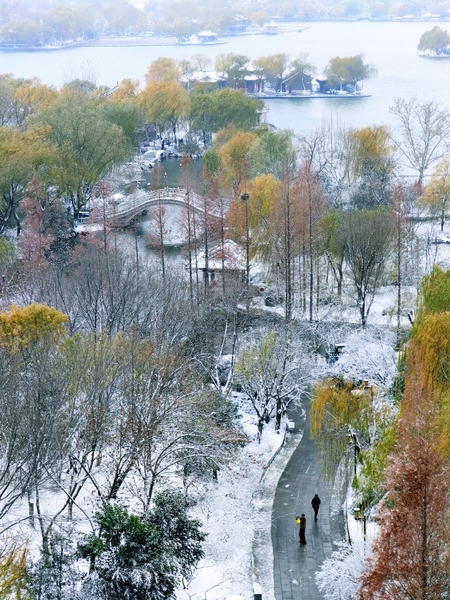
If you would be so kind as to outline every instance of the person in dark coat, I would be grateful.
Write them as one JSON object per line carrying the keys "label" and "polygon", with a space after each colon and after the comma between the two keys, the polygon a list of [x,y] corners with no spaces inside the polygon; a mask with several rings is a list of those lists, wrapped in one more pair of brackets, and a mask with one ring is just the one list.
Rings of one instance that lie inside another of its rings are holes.
{"label": "person in dark coat", "polygon": [[320,498],[319,498],[318,494],[315,494],[315,495],[311,502],[312,507],[313,507],[315,518],[314,520],[317,521],[317,518],[319,509],[321,502]]}
{"label": "person in dark coat", "polygon": [[305,514],[302,513],[301,517],[299,519],[299,540],[300,544],[305,545],[307,544],[305,536],[306,528],[306,519]]}

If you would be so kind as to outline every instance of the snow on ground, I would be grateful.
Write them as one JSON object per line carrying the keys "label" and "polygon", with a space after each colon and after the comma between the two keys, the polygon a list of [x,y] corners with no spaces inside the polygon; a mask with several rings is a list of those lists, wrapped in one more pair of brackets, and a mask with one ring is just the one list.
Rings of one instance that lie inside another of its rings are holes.
{"label": "snow on ground", "polygon": [[[220,472],[218,482],[211,481],[205,488],[198,490],[197,503],[192,513],[203,522],[203,530],[209,534],[204,546],[205,556],[186,589],[180,589],[177,594],[178,600],[235,600],[252,597],[254,593],[253,569],[257,569],[259,582],[264,588],[265,599],[273,599],[273,559],[270,532],[270,519],[273,496],[279,478],[290,456],[301,438],[298,433],[295,441],[291,433],[286,433],[284,425],[280,434],[275,434],[273,421],[264,428],[261,443],[256,443],[256,420],[240,394],[235,393],[234,398],[239,401],[244,429],[253,441],[243,449],[236,461]],[[330,365],[319,356],[311,376],[312,381],[331,374],[352,377],[388,387],[395,376],[396,354],[394,350],[395,337],[390,328],[377,326],[362,330],[348,330],[345,336],[341,338],[344,348],[336,363]],[[351,496],[347,501],[349,534],[358,542],[363,540],[362,521],[355,520]],[[281,448],[285,435],[288,443]]]}
{"label": "snow on ground", "polygon": [[[256,440],[256,420],[252,415],[243,413],[242,418],[243,429],[254,440],[244,448],[236,462],[219,472],[218,482],[211,482],[201,491],[191,515],[200,519],[208,536],[204,545],[205,554],[187,588],[178,591],[177,596],[178,600],[198,600],[202,599],[215,600],[231,599],[237,597],[247,598],[253,596],[252,557],[252,545],[257,521],[255,517],[254,497],[260,485],[260,480],[270,461],[278,451],[283,441],[285,428],[281,434],[275,433],[273,422],[264,429],[260,445]],[[242,395],[235,393],[234,398],[239,399]]]}

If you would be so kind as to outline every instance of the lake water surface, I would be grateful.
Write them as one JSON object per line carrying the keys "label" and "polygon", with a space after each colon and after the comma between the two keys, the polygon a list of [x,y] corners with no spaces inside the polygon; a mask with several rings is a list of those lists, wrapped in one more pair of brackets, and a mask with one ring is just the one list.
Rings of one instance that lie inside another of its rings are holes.
{"label": "lake water surface", "polygon": [[[72,79],[94,73],[97,85],[113,86],[124,78],[134,78],[143,82],[145,72],[152,61],[161,56],[166,56],[180,59],[199,52],[214,58],[217,54],[230,52],[248,55],[251,59],[283,51],[293,58],[307,52],[309,61],[317,67],[317,75],[321,75],[329,59],[336,56],[350,56],[363,53],[366,61],[377,68],[378,75],[364,83],[364,92],[371,94],[370,98],[282,100],[266,101],[269,108],[267,120],[279,128],[290,128],[297,132],[309,132],[331,119],[347,126],[361,126],[394,122],[388,108],[395,98],[416,96],[423,100],[435,100],[450,108],[450,59],[427,59],[418,55],[417,46],[422,33],[431,29],[436,23],[418,22],[403,23],[395,22],[316,22],[301,24],[288,24],[292,27],[305,28],[302,32],[294,31],[273,36],[262,35],[230,37],[227,44],[212,46],[178,46],[82,47],[57,51],[25,52],[0,52],[0,73],[11,72],[17,77],[38,76],[44,83],[59,86]],[[443,29],[450,28],[448,22],[437,23]]]}

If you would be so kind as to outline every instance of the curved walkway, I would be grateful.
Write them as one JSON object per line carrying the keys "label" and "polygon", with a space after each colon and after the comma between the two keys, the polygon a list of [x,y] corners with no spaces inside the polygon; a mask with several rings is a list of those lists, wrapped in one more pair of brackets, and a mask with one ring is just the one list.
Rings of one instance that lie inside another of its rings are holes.
{"label": "curved walkway", "polygon": [[[315,443],[309,437],[309,417],[300,422],[301,416],[299,411],[290,418],[297,419],[303,432],[301,439],[280,477],[276,490],[272,510],[272,536],[274,559],[274,592],[276,600],[319,600],[323,598],[315,583],[315,575],[325,559],[330,556],[333,550],[333,541],[343,540],[345,536],[345,523],[341,500],[336,502],[333,494],[332,485],[326,480]],[[307,518],[306,535],[307,546],[299,544],[299,528],[294,518],[304,512]],[[314,522],[314,515],[311,504],[311,500],[316,492],[322,500],[317,522]]]}

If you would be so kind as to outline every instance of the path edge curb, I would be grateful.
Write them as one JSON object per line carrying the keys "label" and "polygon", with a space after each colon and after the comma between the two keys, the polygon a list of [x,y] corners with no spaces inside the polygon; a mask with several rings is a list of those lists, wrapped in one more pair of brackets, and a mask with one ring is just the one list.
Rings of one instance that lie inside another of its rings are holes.
{"label": "path edge curb", "polygon": [[[284,430],[283,440],[268,462],[260,478],[258,487],[253,494],[252,504],[255,514],[255,526],[253,539],[251,564],[253,583],[253,600],[275,600],[273,564],[273,552],[271,524],[272,507],[279,478],[301,440],[303,436],[303,428],[292,431]],[[273,566],[269,569],[265,567],[268,563]]]}

